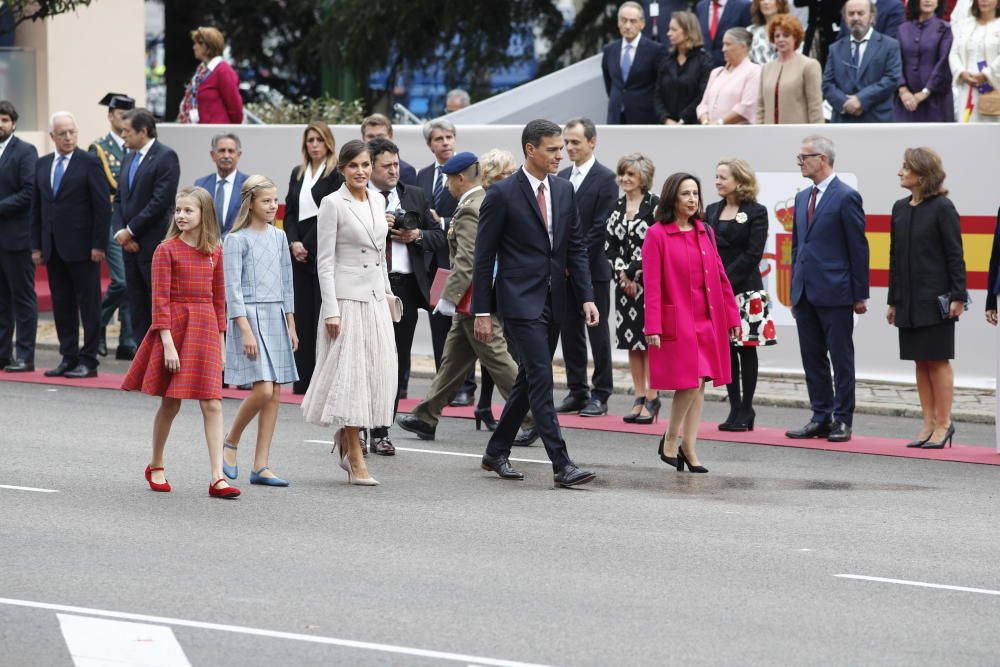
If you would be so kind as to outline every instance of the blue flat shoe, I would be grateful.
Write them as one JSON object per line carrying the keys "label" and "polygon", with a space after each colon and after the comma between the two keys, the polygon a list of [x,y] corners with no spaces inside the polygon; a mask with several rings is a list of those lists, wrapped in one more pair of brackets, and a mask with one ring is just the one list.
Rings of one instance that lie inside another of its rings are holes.
{"label": "blue flat shoe", "polygon": [[[229,466],[223,458],[223,472],[226,477],[232,480],[238,479],[238,465]],[[226,449],[237,450],[237,447],[224,442],[223,448]]]}
{"label": "blue flat shoe", "polygon": [[290,482],[280,478],[263,476],[259,474],[270,469],[267,466],[257,471],[251,471],[250,476],[250,483],[255,484],[282,487],[286,487],[290,485]]}

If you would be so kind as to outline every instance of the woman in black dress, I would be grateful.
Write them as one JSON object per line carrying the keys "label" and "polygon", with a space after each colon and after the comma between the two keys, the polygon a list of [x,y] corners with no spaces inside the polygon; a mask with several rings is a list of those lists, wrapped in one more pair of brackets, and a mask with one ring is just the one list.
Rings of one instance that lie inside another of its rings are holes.
{"label": "woman in black dress", "polygon": [[732,381],[726,388],[731,409],[728,418],[718,426],[722,431],[748,431],[754,428],[755,413],[752,404],[758,378],[757,347],[777,343],[775,326],[771,318],[770,298],[764,289],[759,267],[768,237],[768,210],[756,201],[759,188],[754,172],[748,163],[740,159],[724,159],[717,164],[715,182],[717,192],[723,199],[706,207],[705,221],[714,230],[717,246],[735,295],[741,318],[741,335],[730,345]]}
{"label": "woman in black dress", "polygon": [[294,394],[304,394],[309,386],[315,364],[316,338],[321,302],[321,296],[316,269],[317,247],[316,227],[319,204],[324,197],[338,190],[344,181],[336,166],[335,140],[329,127],[324,121],[312,121],[304,131],[301,148],[303,163],[292,170],[286,199],[283,226],[290,248],[292,259],[296,330],[299,334],[299,346],[295,353],[295,359],[300,379],[292,385]]}
{"label": "woman in black dress", "polygon": [[639,153],[633,153],[620,158],[617,167],[618,182],[624,193],[608,217],[606,235],[606,254],[612,265],[612,273],[615,280],[615,329],[618,349],[628,350],[630,369],[634,383],[635,399],[632,411],[623,418],[626,423],[650,424],[657,418],[660,408],[658,393],[649,387],[649,369],[644,330],[644,308],[642,278],[642,248],[648,226],[653,223],[658,197],[650,192],[655,170],[652,160]]}
{"label": "woman in black dress", "polygon": [[955,342],[955,323],[967,302],[966,276],[959,216],[943,185],[945,174],[940,157],[929,148],[913,148],[905,150],[903,164],[899,172],[900,186],[911,191],[911,196],[896,201],[892,210],[887,322],[899,329],[900,359],[915,361],[917,386],[922,410],[923,424],[919,436],[906,446],[938,449],[950,444],[955,431],[951,418],[954,375],[949,360],[954,358]]}
{"label": "woman in black dress", "polygon": [[670,49],[660,65],[654,96],[654,106],[659,122],[669,125],[681,124],[698,125],[696,110],[703,97],[714,64],[711,56],[703,50],[704,43],[697,15],[690,12],[673,12],[668,31]]}

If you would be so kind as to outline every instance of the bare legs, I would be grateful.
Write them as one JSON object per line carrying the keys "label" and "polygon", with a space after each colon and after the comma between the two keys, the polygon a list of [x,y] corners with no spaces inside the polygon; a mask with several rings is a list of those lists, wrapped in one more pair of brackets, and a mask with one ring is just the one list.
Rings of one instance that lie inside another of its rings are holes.
{"label": "bare legs", "polygon": [[[222,477],[222,452],[223,426],[221,406],[221,400],[215,399],[199,400],[203,416],[204,429],[210,460],[212,483]],[[173,421],[181,407],[181,399],[163,397],[159,408],[154,419],[151,467],[163,467],[164,451]],[[162,485],[165,481],[164,471],[152,471],[152,481]],[[222,483],[216,488],[224,488],[229,485]]]}
{"label": "bare legs", "polygon": [[[154,419],[152,443],[152,458],[150,464],[152,468],[164,468],[163,456],[172,423],[180,409],[181,399],[163,397]],[[158,484],[163,484],[166,480],[163,470],[152,471],[152,481]]]}
{"label": "bare legs", "polygon": [[[658,396],[657,392],[649,387],[649,364],[647,350],[629,350],[629,366],[633,381],[634,391],[636,399],[654,400]],[[648,417],[649,413],[644,404],[632,408],[632,414]]]}
{"label": "bare legs", "polygon": [[929,360],[927,361],[916,361],[916,377],[923,418],[923,425],[919,438],[923,439],[929,436],[932,441],[937,442],[942,440],[951,424],[951,411],[953,399],[954,377],[953,370],[948,360]]}
{"label": "bare legs", "polygon": [[664,454],[671,458],[675,458],[680,444],[676,442],[679,434],[682,436],[684,454],[693,467],[700,465],[695,451],[695,447],[704,401],[705,381],[701,380],[698,387],[694,388],[675,391],[671,405],[671,412],[670,417],[665,435]]}
{"label": "bare legs", "polygon": [[354,474],[355,478],[362,479],[370,478],[361,447],[359,432],[359,427],[346,426],[341,430],[340,435],[341,456],[346,455],[349,464]]}
{"label": "bare legs", "polygon": [[[257,471],[268,466],[269,450],[275,429],[280,403],[280,384],[262,381],[254,383],[250,395],[241,403],[228,433],[227,442],[237,447],[245,430],[252,420],[259,415],[253,471]],[[227,465],[235,466],[237,462],[237,451],[225,448],[224,454]],[[265,477],[274,477],[273,473],[269,469],[261,475]]]}

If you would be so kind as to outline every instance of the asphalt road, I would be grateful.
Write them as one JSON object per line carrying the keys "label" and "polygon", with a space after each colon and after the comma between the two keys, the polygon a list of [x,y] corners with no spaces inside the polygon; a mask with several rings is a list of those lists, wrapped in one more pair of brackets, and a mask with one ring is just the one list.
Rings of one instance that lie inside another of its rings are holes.
{"label": "asphalt road", "polygon": [[[329,450],[330,432],[303,422],[295,406],[283,406],[271,459],[273,470],[293,482],[287,490],[249,486],[250,446],[240,451],[242,497],[234,502],[209,499],[207,460],[197,405],[186,405],[175,423],[165,462],[173,493],[153,494],[142,479],[155,400],[141,395],[0,382],[2,414],[0,485],[50,489],[56,494],[0,487],[0,666],[63,666],[87,664],[60,624],[87,619],[128,621],[169,628],[188,661],[168,665],[692,665],[996,665],[1000,651],[1000,576],[995,566],[998,467],[704,441],[698,448],[709,475],[678,474],[658,461],[650,438],[575,430],[565,432],[573,458],[599,474],[595,484],[575,490],[555,489],[541,446],[515,451],[525,482],[504,482],[477,467],[487,437],[466,420],[444,419],[435,442],[422,442],[396,430],[396,445],[414,450],[368,461],[379,488],[350,487]],[[855,430],[905,438],[917,427],[910,420],[861,416]],[[761,424],[797,424],[807,418],[796,410],[761,409]],[[107,622],[89,633],[95,644],[120,642],[128,630]],[[992,428],[961,424],[960,441],[986,445],[992,441]],[[837,577],[842,574],[970,588],[983,592]],[[710,405],[705,418],[718,418],[723,406]],[[623,412],[628,400],[617,396],[613,409]],[[237,403],[227,400],[223,410],[231,418]]]}

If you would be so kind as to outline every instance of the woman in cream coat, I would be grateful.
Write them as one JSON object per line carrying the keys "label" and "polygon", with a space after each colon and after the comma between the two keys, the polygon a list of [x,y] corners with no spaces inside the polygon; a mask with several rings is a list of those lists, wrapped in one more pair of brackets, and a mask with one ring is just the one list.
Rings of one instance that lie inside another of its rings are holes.
{"label": "woman in cream coat", "polygon": [[[957,122],[1000,122],[1000,115],[989,115],[980,113],[980,95],[979,86],[986,83],[995,89],[1000,89],[1000,7],[997,0],[973,0],[969,18],[952,24],[953,40],[949,60],[953,82],[953,93]],[[966,108],[971,99],[973,109],[966,120]],[[985,62],[984,69],[978,65]]]}
{"label": "woman in cream coat", "polygon": [[388,233],[383,195],[367,189],[371,171],[371,158],[366,144],[356,139],[344,145],[339,154],[338,166],[345,180],[340,189],[324,198],[320,206],[317,225],[318,245],[317,270],[322,296],[321,320],[317,333],[316,368],[302,405],[306,421],[335,428],[334,447],[351,484],[374,486],[378,484],[368,473],[360,444],[359,429],[391,425],[397,385],[397,362],[390,304],[397,301],[391,291],[385,260],[385,243]]}
{"label": "woman in cream coat", "polygon": [[756,124],[820,124],[824,121],[822,111],[823,96],[822,89],[822,69],[819,62],[798,52],[804,37],[803,27],[797,18],[789,14],[783,14],[774,18],[768,25],[769,38],[777,50],[777,59],[762,66],[756,116]]}

